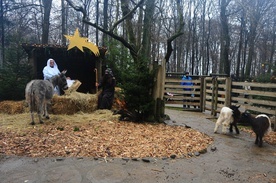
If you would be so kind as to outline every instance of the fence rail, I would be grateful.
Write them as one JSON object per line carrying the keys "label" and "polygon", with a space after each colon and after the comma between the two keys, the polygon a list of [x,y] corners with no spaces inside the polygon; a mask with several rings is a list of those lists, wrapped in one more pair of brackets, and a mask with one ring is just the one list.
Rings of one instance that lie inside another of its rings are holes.
{"label": "fence rail", "polygon": [[[200,99],[201,93],[201,89],[202,87],[200,86],[201,82],[201,80],[197,79],[193,80],[194,85],[192,86],[187,86],[181,85],[181,82],[184,82],[180,79],[170,78],[166,78],[165,83],[165,87],[164,91],[165,93],[164,97],[166,101],[166,103],[176,104],[180,104],[181,107],[183,107],[183,105],[193,106],[196,108],[200,108],[200,101],[203,101]],[[189,91],[183,90],[186,88],[191,88],[191,91]]]}
{"label": "fence rail", "polygon": [[[270,83],[259,83],[239,82],[232,82],[232,91],[233,95],[232,99],[233,103],[237,103],[243,107],[247,110],[251,110],[259,113],[263,113],[271,115],[276,115],[276,84]],[[251,87],[250,88],[250,90],[244,90],[245,86]]]}
{"label": "fence rail", "polygon": [[[185,86],[181,85],[182,80],[178,78],[167,75],[165,79],[164,91],[165,95],[164,96],[165,104],[177,104],[174,106],[183,108],[183,105],[193,106],[201,111],[210,110],[212,115],[216,116],[220,111],[223,106],[240,105],[242,110],[249,110],[254,113],[258,114],[262,113],[266,114],[270,116],[276,116],[276,84],[272,83],[241,82],[231,81],[231,78],[227,77],[198,77],[192,80],[194,84],[193,86]],[[185,91],[184,88],[192,88],[192,91]],[[276,125],[276,119],[275,118],[274,125],[274,130]]]}

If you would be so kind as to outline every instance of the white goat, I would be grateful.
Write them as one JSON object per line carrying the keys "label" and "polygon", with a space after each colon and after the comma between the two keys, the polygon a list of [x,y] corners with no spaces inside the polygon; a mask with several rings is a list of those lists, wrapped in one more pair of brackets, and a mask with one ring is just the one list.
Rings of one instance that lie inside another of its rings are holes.
{"label": "white goat", "polygon": [[222,132],[225,133],[226,133],[229,126],[230,126],[230,132],[233,132],[232,128],[234,125],[237,134],[239,134],[239,131],[237,127],[237,123],[240,117],[240,112],[238,108],[241,106],[235,106],[233,105],[229,107],[223,107],[220,112],[219,118],[217,119],[216,124],[214,129],[214,133],[217,133],[218,128],[222,123]]}

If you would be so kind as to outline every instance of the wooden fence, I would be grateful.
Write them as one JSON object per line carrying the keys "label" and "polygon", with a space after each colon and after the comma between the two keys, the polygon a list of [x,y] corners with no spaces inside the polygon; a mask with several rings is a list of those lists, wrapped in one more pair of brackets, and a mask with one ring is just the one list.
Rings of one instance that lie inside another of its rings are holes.
{"label": "wooden fence", "polygon": [[[179,104],[178,107],[183,107],[183,105],[186,105],[193,106],[199,109],[202,109],[202,104],[203,100],[201,99],[202,93],[202,89],[201,85],[202,83],[201,79],[197,79],[193,80],[194,85],[192,86],[184,86],[179,83],[184,82],[180,79],[168,78],[166,78],[165,83],[165,93],[164,97],[166,102],[164,103]],[[185,91],[184,88],[190,88],[193,90],[191,91]]]}
{"label": "wooden fence", "polygon": [[[254,111],[258,113],[263,113],[276,116],[276,84],[268,83],[261,83],[239,82],[232,82],[232,104],[237,104],[248,110]],[[246,86],[250,87],[250,90],[245,90]]]}
{"label": "wooden fence", "polygon": [[[203,111],[207,110],[211,112],[211,115],[216,116],[220,111],[223,106],[240,105],[242,111],[248,110],[256,114],[264,113],[271,117],[274,116],[274,128],[275,130],[276,118],[275,120],[276,112],[276,84],[270,83],[265,83],[239,82],[233,81],[228,77],[210,77],[206,76],[196,77],[192,77],[194,85],[192,86],[184,86],[180,84],[182,81],[180,76],[175,76],[170,75],[165,77],[164,94],[165,92],[164,99],[166,105],[170,104],[176,107],[183,108],[183,105],[190,105],[190,108],[182,110],[194,110]],[[192,88],[192,91],[185,91],[184,88],[188,88],[186,87]]]}

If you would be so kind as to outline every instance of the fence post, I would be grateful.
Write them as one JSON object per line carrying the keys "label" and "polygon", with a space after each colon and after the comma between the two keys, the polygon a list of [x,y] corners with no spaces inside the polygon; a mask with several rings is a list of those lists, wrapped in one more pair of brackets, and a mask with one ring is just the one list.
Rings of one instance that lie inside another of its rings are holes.
{"label": "fence post", "polygon": [[216,76],[213,76],[212,81],[212,94],[211,109],[211,115],[216,116],[217,105],[218,99],[218,81]]}
{"label": "fence post", "polygon": [[215,109],[216,100],[217,94],[216,96],[215,92],[217,89],[217,77],[213,77],[212,80],[212,93],[211,108],[211,115],[216,116]]}
{"label": "fence post", "polygon": [[276,109],[275,109],[274,122],[274,124],[273,131],[276,132]]}
{"label": "fence post", "polygon": [[200,77],[200,84],[201,82],[200,87],[200,107],[199,105],[200,109],[200,112],[204,112],[205,110],[205,104],[204,100],[205,102],[204,97],[205,99],[204,94],[205,94],[207,93],[203,90],[206,88],[205,82],[203,81],[205,81],[204,77]]}
{"label": "fence post", "polygon": [[231,104],[231,79],[232,78],[228,77],[226,78],[226,82],[225,86],[226,84],[225,95],[225,106],[230,106]]}
{"label": "fence post", "polygon": [[203,80],[202,85],[201,91],[202,89],[203,93],[203,94],[201,98],[203,102],[203,107],[202,105],[203,113],[205,111],[206,101],[206,88],[207,84],[205,83],[207,83],[206,78],[207,77],[201,79]]}
{"label": "fence post", "polygon": [[157,66],[156,80],[155,87],[154,85],[153,97],[155,101],[154,116],[157,121],[160,121],[161,119],[164,115],[165,106],[164,105],[164,98],[163,100],[164,94],[165,76],[166,75],[165,70],[165,59],[163,59],[162,62],[162,64]]}
{"label": "fence post", "polygon": [[216,116],[217,112],[215,111],[217,111],[218,101],[218,87],[219,85],[218,81],[218,77],[215,77],[215,93],[214,106],[214,110],[213,108],[214,112],[214,116]]}

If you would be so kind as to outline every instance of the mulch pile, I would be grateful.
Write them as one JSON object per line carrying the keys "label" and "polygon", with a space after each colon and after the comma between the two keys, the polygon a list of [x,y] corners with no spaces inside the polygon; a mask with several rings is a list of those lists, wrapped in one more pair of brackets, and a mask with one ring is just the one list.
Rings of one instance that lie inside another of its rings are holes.
{"label": "mulch pile", "polygon": [[[6,123],[2,123],[2,129],[0,133],[0,154],[36,157],[127,157],[131,158],[152,157],[169,157],[173,155],[177,157],[189,157],[196,153],[200,152],[205,153],[208,146],[212,143],[213,139],[206,135],[190,128],[175,126],[170,126],[163,124],[142,124],[130,122],[120,122],[117,115],[113,115],[110,111],[104,110],[100,110],[90,114],[77,114],[73,116],[59,115],[52,115],[50,121],[42,125],[38,124],[34,126],[28,125],[29,113],[15,115],[15,118],[4,116]],[[16,126],[14,121],[23,119],[21,126]]]}

